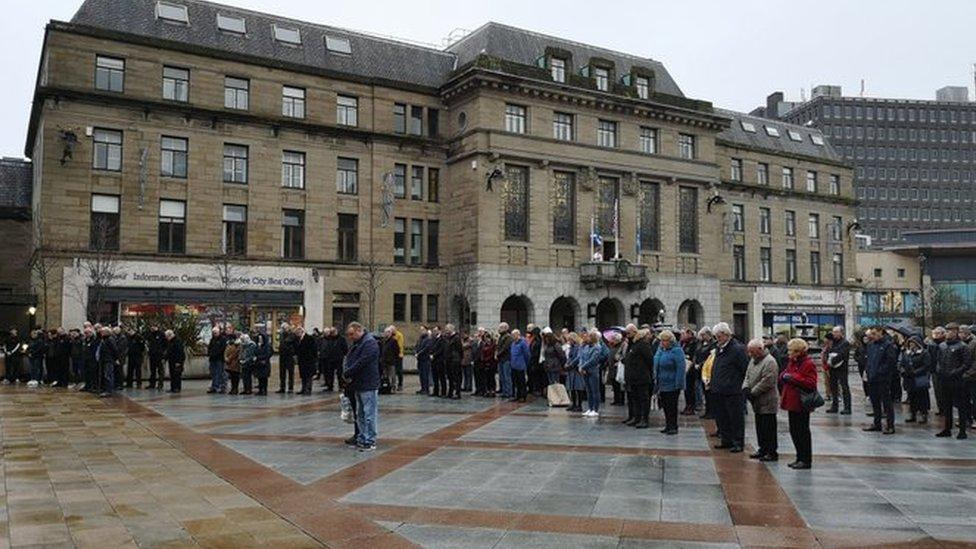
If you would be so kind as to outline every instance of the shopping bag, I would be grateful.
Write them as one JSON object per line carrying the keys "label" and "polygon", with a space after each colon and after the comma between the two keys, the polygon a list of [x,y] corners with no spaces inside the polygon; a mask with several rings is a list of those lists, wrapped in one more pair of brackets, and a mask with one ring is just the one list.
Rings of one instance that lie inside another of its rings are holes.
{"label": "shopping bag", "polygon": [[617,368],[615,377],[615,381],[619,384],[623,385],[625,382],[625,364],[620,360],[617,364]]}
{"label": "shopping bag", "polygon": [[340,397],[340,417],[343,422],[348,423],[354,423],[355,421],[351,403],[348,397],[343,393]]}
{"label": "shopping bag", "polygon": [[553,383],[548,386],[546,394],[547,394],[548,405],[551,407],[568,407],[570,404],[570,399],[567,391],[564,385],[560,383]]}

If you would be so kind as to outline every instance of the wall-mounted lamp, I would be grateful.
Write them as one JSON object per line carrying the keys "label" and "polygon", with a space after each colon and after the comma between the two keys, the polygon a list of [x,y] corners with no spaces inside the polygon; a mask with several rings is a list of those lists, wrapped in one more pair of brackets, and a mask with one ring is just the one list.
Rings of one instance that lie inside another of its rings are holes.
{"label": "wall-mounted lamp", "polygon": [[706,208],[707,213],[711,213],[713,206],[717,205],[721,205],[726,203],[725,199],[719,194],[715,194],[708,199],[706,203],[707,210]]}
{"label": "wall-mounted lamp", "polygon": [[497,167],[491,170],[486,176],[486,192],[493,192],[493,183],[496,179],[500,181],[504,179],[505,175],[503,171]]}
{"label": "wall-mounted lamp", "polygon": [[29,308],[28,306],[27,312],[29,316],[33,316],[36,314],[37,310],[35,306],[30,306]]}
{"label": "wall-mounted lamp", "polygon": [[858,231],[862,228],[861,227],[857,219],[856,219],[847,224],[846,231],[848,235],[850,235],[852,231]]}

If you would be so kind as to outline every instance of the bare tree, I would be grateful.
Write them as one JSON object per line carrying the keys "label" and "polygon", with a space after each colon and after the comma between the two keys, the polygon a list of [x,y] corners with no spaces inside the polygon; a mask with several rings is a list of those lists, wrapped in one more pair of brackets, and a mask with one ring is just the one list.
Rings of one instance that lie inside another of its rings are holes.
{"label": "bare tree", "polygon": [[379,291],[385,282],[386,274],[383,270],[383,266],[371,253],[367,258],[360,261],[359,281],[366,295],[367,312],[366,316],[367,322],[367,328],[371,330],[376,328],[376,302]]}
{"label": "bare tree", "polygon": [[[119,234],[117,223],[103,218],[93,220],[90,246],[92,251],[78,261],[78,266],[87,286],[87,300],[85,304],[89,319],[99,320],[104,308],[106,290],[119,275],[120,265],[118,260]],[[85,292],[78,291],[78,295],[84,295]]]}
{"label": "bare tree", "polygon": [[214,256],[209,266],[216,278],[223,297],[219,306],[216,311],[220,322],[226,322],[228,314],[235,310],[243,314],[247,309],[249,304],[245,302],[235,303],[235,292],[243,286],[243,281],[248,275],[248,268],[233,261],[233,256],[226,254]]}
{"label": "bare tree", "polygon": [[449,312],[450,320],[463,330],[469,329],[471,325],[471,306],[472,294],[475,287],[475,275],[470,265],[462,265],[454,268],[449,274],[449,288],[451,292],[451,308]]}
{"label": "bare tree", "polygon": [[[49,255],[49,251],[45,243],[45,236],[43,230],[42,220],[40,216],[35,216],[33,222],[33,234],[24,236],[32,239],[33,245],[27,263],[32,279],[39,285],[41,293],[40,298],[41,313],[40,324],[43,328],[48,328],[49,290],[58,286],[61,278],[61,270],[56,258]],[[32,230],[25,225],[25,232]]]}

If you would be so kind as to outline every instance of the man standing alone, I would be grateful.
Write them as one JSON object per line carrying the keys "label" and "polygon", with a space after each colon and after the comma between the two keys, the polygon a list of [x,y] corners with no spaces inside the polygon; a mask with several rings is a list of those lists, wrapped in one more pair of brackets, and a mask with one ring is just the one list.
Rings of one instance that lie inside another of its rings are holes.
{"label": "man standing alone", "polygon": [[377,433],[377,399],[380,380],[378,343],[372,335],[366,332],[361,324],[354,322],[349,324],[346,333],[352,345],[346,360],[343,376],[355,393],[356,399],[356,421],[358,433],[357,446],[361,452],[374,451]]}
{"label": "man standing alone", "polygon": [[849,367],[850,345],[844,336],[843,330],[840,326],[836,326],[832,329],[830,350],[827,356],[827,365],[831,370],[829,379],[830,387],[830,392],[833,397],[832,403],[826,413],[838,413],[840,399],[843,398],[843,409],[840,413],[844,415],[851,415],[851,394],[849,386]]}

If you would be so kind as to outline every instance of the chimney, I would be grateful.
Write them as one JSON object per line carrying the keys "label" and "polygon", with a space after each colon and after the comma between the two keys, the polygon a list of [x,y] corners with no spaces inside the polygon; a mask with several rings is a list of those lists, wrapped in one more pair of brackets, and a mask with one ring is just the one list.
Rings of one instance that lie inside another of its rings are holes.
{"label": "chimney", "polygon": [[768,95],[766,102],[766,118],[779,119],[780,117],[780,106],[784,100],[784,96],[783,92],[778,91]]}

